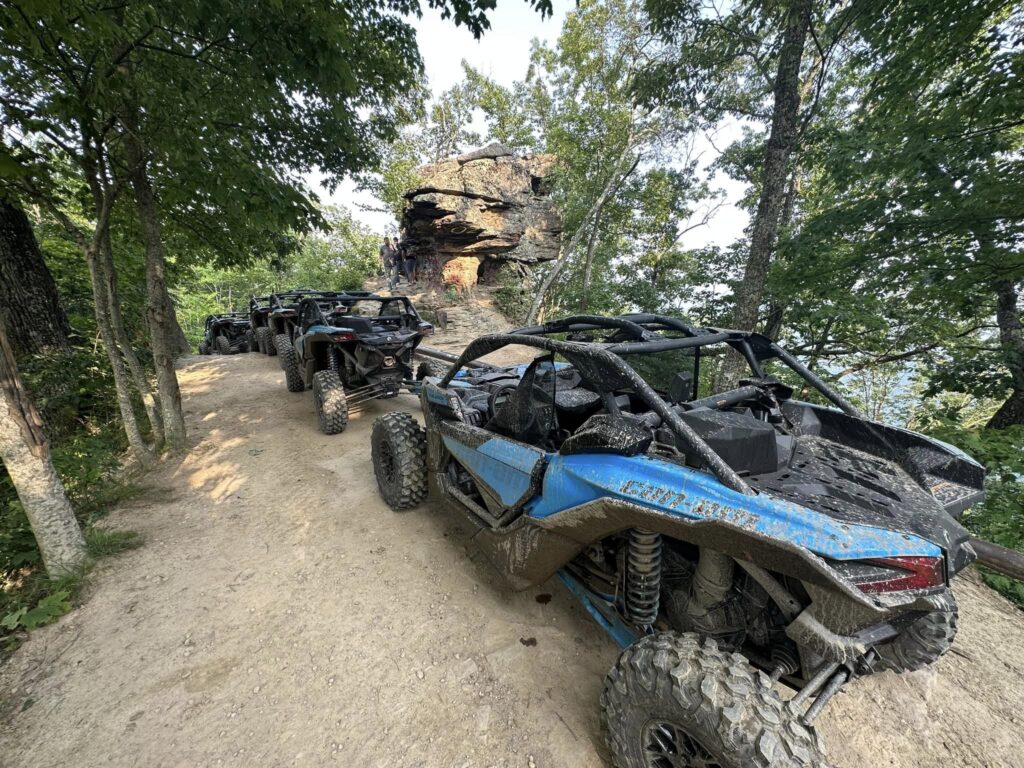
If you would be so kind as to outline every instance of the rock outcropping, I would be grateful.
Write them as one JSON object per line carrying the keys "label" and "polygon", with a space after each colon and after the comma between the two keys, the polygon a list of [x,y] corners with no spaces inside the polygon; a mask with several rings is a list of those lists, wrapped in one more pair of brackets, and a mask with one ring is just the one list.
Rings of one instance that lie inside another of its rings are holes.
{"label": "rock outcropping", "polygon": [[418,171],[423,184],[404,193],[407,203],[402,219],[402,244],[418,258],[420,274],[432,281],[464,288],[480,283],[493,283],[502,266],[509,262],[527,265],[554,259],[558,256],[562,222],[561,217],[548,195],[548,181],[554,165],[555,156],[542,154],[516,156],[498,143],[443,162],[420,167]]}

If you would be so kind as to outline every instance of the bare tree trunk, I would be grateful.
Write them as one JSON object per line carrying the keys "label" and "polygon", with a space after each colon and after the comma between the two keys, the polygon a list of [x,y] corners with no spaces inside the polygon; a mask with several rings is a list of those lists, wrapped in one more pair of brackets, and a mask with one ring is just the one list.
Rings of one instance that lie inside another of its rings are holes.
{"label": "bare tree trunk", "polygon": [[[750,248],[742,279],[736,292],[732,324],[735,329],[753,330],[758,320],[759,309],[764,297],[769,267],[777,242],[781,209],[784,205],[789,164],[796,147],[798,135],[798,115],[800,103],[800,70],[806,38],[811,21],[812,0],[790,0],[774,86],[774,103],[772,121],[766,146],[762,186],[751,232]],[[728,355],[723,361],[715,384],[716,391],[730,386],[744,364],[739,355]]]}
{"label": "bare tree trunk", "polygon": [[30,222],[24,210],[0,198],[0,318],[6,325],[9,342],[15,354],[36,354],[48,351],[69,352],[71,347],[68,338],[71,330],[53,278],[42,257]]}
{"label": "bare tree trunk", "polygon": [[61,482],[51,462],[48,444],[42,431],[41,419],[23,387],[3,323],[0,318],[0,458],[10,477],[27,516],[43,558],[44,566],[52,578],[77,572],[84,564],[86,557],[84,537]]}
{"label": "bare tree trunk", "polygon": [[1024,331],[1018,306],[1019,294],[1017,285],[1009,279],[999,279],[994,284],[997,297],[996,319],[998,327],[1003,360],[1011,375],[1011,394],[985,426],[995,429],[1024,424]]}
{"label": "bare tree trunk", "polygon": [[130,380],[125,364],[118,347],[109,315],[110,301],[95,245],[91,243],[86,249],[86,258],[89,268],[94,300],[94,312],[99,333],[107,352],[114,380],[119,409],[129,446],[133,454],[142,465],[150,466],[156,462],[156,452],[147,445],[139,429],[130,395]]}
{"label": "bare tree trunk", "polygon": [[174,357],[177,358],[191,353],[191,347],[177,317],[175,307],[172,299],[168,296],[169,318],[168,329],[170,336],[168,343]]}
{"label": "bare tree trunk", "polygon": [[174,366],[177,322],[166,284],[164,254],[160,221],[148,172],[148,158],[137,134],[129,127],[125,140],[131,181],[143,237],[146,265],[147,295],[148,299],[147,312],[166,446],[172,450],[183,450],[186,443],[186,431],[179,386]]}
{"label": "bare tree trunk", "polygon": [[83,251],[89,271],[94,302],[94,313],[99,334],[106,350],[111,367],[118,404],[129,447],[136,459],[144,466],[153,466],[157,453],[147,445],[140,432],[131,399],[129,377],[116,338],[110,317],[111,302],[104,273],[103,245],[109,235],[110,219],[117,191],[110,188],[100,163],[100,150],[94,148],[90,135],[82,128],[82,146],[87,148],[82,160],[82,168],[93,199],[96,216],[96,222],[91,239],[85,238],[76,226],[54,205],[51,209]]}
{"label": "bare tree trunk", "polygon": [[636,157],[628,169],[620,174],[617,170],[632,151],[632,145],[628,144],[614,164],[612,173],[604,188],[594,202],[570,240],[567,246],[563,248],[542,283],[528,313],[525,321],[527,325],[535,323],[545,296],[571,255],[576,250],[583,235],[592,221],[596,219],[608,199],[615,194],[623,182],[629,177],[639,164],[640,156]]}
{"label": "bare tree trunk", "polygon": [[162,448],[164,441],[163,421],[147,375],[135,352],[125,327],[120,301],[109,231],[101,234],[99,249],[97,253],[97,267],[105,289],[111,329],[116,343],[125,362],[132,381],[143,402],[153,436],[153,451],[157,452]]}
{"label": "bare tree trunk", "polygon": [[600,226],[599,216],[595,215],[588,240],[585,261],[580,309],[581,313],[586,313],[589,303],[592,276],[593,258],[598,238],[599,224]]}

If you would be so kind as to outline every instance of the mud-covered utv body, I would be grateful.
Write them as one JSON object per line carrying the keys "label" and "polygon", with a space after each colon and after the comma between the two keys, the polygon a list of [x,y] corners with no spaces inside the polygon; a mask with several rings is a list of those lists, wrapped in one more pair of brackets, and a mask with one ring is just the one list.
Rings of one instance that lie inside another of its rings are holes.
{"label": "mud-covered utv body", "polygon": [[289,341],[294,333],[298,304],[303,297],[317,293],[314,289],[296,289],[289,291],[276,292],[265,297],[252,297],[250,301],[250,322],[256,346],[262,353],[272,356],[278,355],[277,345],[282,336]]}
{"label": "mud-covered utv body", "polygon": [[250,350],[249,320],[246,313],[237,312],[210,315],[205,319],[204,337],[199,346],[199,354],[233,354],[239,352],[246,352]]}
{"label": "mud-covered utv body", "polygon": [[[432,333],[432,325],[422,320],[410,300],[403,296],[382,296],[362,291],[320,292],[303,297],[299,303],[290,361],[281,359],[290,391],[301,391],[312,387],[322,430],[329,433],[341,431],[345,425],[336,411],[344,406],[347,424],[347,406],[368,399],[394,397],[413,380],[413,354],[423,337]],[[334,408],[325,400],[329,389]],[[333,412],[325,414],[324,407]]]}
{"label": "mud-covered utv body", "polygon": [[296,324],[299,302],[306,296],[315,295],[320,292],[310,289],[297,289],[295,290],[271,294],[269,298],[269,310],[267,314],[267,324],[271,331],[271,335],[275,337],[282,334],[292,337]]}
{"label": "mud-covered utv body", "polygon": [[[686,656],[690,636],[721,650],[742,652],[753,665],[799,689],[797,706],[815,701],[804,715],[790,713],[805,727],[846,680],[879,669],[909,670],[925,665],[950,647],[957,612],[948,584],[975,556],[958,516],[983,497],[984,468],[958,450],[922,435],[870,421],[779,346],[760,334],[693,327],[675,318],[640,314],[610,318],[582,316],[474,340],[441,379],[427,378],[420,392],[426,432],[396,413],[374,425],[374,461],[382,496],[395,507],[411,506],[427,495],[427,481],[420,486],[402,444],[423,440],[423,466],[432,499],[453,507],[475,527],[474,540],[516,590],[538,585],[556,573],[628,654],[660,644]],[[750,373],[731,391],[706,394],[700,368],[710,354],[742,354]],[[477,359],[512,344],[541,353],[529,364],[498,369]],[[730,752],[710,730],[699,739],[721,765],[775,765]],[[630,745],[648,740],[645,730],[610,746],[622,765],[681,765],[633,760]],[[800,379],[834,408],[795,400],[793,389],[772,373]],[[629,687],[624,683],[605,689],[606,719],[611,705]],[[651,736],[656,751],[672,729]],[[653,637],[661,629],[673,633],[671,641]],[[620,674],[634,675],[632,656]]]}
{"label": "mud-covered utv body", "polygon": [[270,296],[251,296],[249,304],[249,319],[250,329],[256,346],[256,350],[264,354],[273,354],[271,332],[269,326],[269,316],[271,311]]}

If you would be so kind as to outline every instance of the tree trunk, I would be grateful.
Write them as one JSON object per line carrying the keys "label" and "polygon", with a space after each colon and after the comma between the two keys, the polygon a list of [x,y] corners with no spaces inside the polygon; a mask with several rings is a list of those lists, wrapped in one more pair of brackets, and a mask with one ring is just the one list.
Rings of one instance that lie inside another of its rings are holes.
{"label": "tree trunk", "polygon": [[[751,231],[750,248],[743,276],[736,293],[731,325],[738,330],[753,330],[757,324],[760,306],[763,301],[770,262],[776,247],[781,210],[785,201],[789,164],[796,147],[798,135],[798,115],[800,103],[800,68],[806,39],[811,20],[812,0],[790,0],[774,86],[774,103],[772,121],[766,146],[762,186]],[[739,355],[728,355],[724,360],[716,384],[716,391],[729,387],[744,365]]]}
{"label": "tree trunk", "polygon": [[41,427],[41,419],[24,389],[16,365],[13,350],[7,339],[4,323],[0,319],[0,458],[10,477],[27,516],[41,553],[47,573],[53,578],[77,572],[84,565],[86,554],[84,537],[61,482],[50,460],[49,448]]}
{"label": "tree trunk", "polygon": [[148,377],[135,352],[125,326],[120,301],[109,231],[101,234],[96,265],[105,290],[111,330],[116,343],[125,362],[132,381],[143,402],[153,436],[153,452],[159,452],[164,442],[163,422],[158,404],[152,390]]}
{"label": "tree trunk", "polygon": [[95,243],[87,245],[85,254],[90,274],[94,301],[94,312],[99,333],[107,353],[114,380],[119,409],[129,446],[136,459],[144,466],[151,466],[156,460],[155,451],[147,445],[139,429],[131,399],[129,377],[116,340],[109,314],[110,301],[106,288],[106,283]]}
{"label": "tree trunk", "polygon": [[589,304],[589,297],[592,279],[593,258],[598,238],[599,224],[599,215],[595,215],[592,225],[586,252],[580,308],[580,312],[584,314],[587,312]]}
{"label": "tree trunk", "polygon": [[137,211],[142,231],[146,265],[147,297],[147,312],[166,446],[172,450],[183,450],[186,443],[186,431],[179,387],[174,366],[176,347],[176,330],[180,331],[166,284],[164,254],[160,221],[152,187],[148,174],[148,159],[137,133],[129,130],[125,135],[130,178],[135,197]]}
{"label": "tree trunk", "polygon": [[70,328],[53,278],[42,257],[29,220],[22,209],[0,198],[0,318],[6,325],[10,345],[16,355],[35,354],[51,351],[68,352]]}
{"label": "tree trunk", "polygon": [[169,329],[170,337],[168,341],[169,346],[175,358],[190,354],[192,350],[190,345],[177,317],[175,307],[172,299],[168,296],[167,306],[169,307]]}
{"label": "tree trunk", "polygon": [[96,222],[91,238],[86,238],[74,223],[56,206],[50,205],[51,210],[82,250],[89,270],[97,329],[106,350],[114,381],[119,410],[129,447],[136,459],[144,466],[153,466],[157,454],[146,443],[139,429],[131,399],[130,380],[117,341],[110,316],[111,302],[107,286],[110,281],[105,276],[104,242],[109,236],[110,218],[117,192],[111,188],[99,164],[102,156],[83,125],[82,129],[82,146],[87,148],[82,160],[82,169],[93,200]]}
{"label": "tree trunk", "polygon": [[1017,285],[1009,279],[1002,279],[995,282],[994,286],[997,297],[996,317],[1003,360],[1011,375],[1011,393],[1009,397],[990,419],[986,426],[995,429],[1024,424],[1024,330],[1018,305],[1019,294]]}
{"label": "tree trunk", "polygon": [[576,250],[583,235],[587,228],[599,215],[604,205],[636,168],[640,161],[640,156],[636,157],[628,169],[620,174],[617,170],[632,151],[632,145],[627,145],[613,166],[612,175],[571,238],[569,243],[561,252],[543,281],[533,302],[525,321],[527,325],[535,323],[545,296],[572,253]]}

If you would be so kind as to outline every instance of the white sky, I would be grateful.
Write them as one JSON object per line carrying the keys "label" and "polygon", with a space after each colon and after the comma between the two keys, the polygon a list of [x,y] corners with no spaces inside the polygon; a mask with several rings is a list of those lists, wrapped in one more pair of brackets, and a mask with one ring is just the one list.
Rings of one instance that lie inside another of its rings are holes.
{"label": "white sky", "polygon": [[[462,61],[466,60],[471,66],[506,86],[526,75],[532,39],[537,38],[554,46],[567,13],[575,7],[575,0],[553,0],[554,15],[543,20],[524,0],[502,0],[490,15],[491,28],[478,42],[464,27],[456,27],[451,20],[442,20],[436,11],[425,9],[423,19],[412,20],[431,89],[436,95],[462,80]],[[372,196],[356,192],[350,179],[343,182],[333,194],[328,192],[314,175],[308,180],[323,202],[343,204],[357,219],[375,231],[397,233],[396,225],[389,214],[364,210],[359,205],[379,206]],[[730,203],[719,210],[709,224],[684,235],[681,243],[687,247],[698,247],[708,244],[728,245],[739,237],[748,220],[746,214]],[[743,186],[719,175],[713,182],[725,191],[727,201],[735,201],[743,194]],[[716,146],[723,147],[739,136],[739,129],[734,124],[719,130],[714,140]],[[711,163],[716,154],[709,141],[702,139],[695,145],[703,166]],[[474,127],[482,134],[486,133],[484,125]]]}

